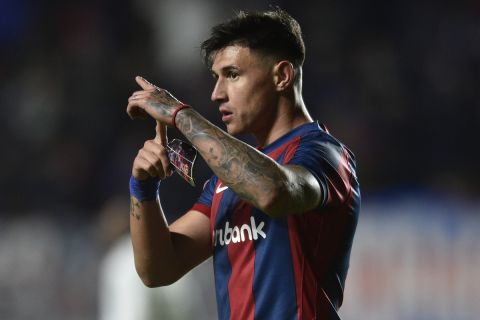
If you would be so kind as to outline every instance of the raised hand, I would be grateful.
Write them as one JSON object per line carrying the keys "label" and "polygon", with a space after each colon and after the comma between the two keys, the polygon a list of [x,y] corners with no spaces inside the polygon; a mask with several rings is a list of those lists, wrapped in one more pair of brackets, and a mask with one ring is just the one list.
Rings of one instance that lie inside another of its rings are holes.
{"label": "raised hand", "polygon": [[163,179],[168,176],[172,175],[173,171],[165,148],[168,142],[166,132],[166,126],[163,124],[157,121],[156,132],[155,139],[146,141],[142,149],[140,149],[133,163],[132,174],[137,180],[144,180],[150,177],[158,177],[159,179]]}
{"label": "raised hand", "polygon": [[138,75],[135,80],[143,90],[134,92],[128,99],[127,112],[132,119],[138,118],[142,118],[146,116],[150,116],[165,126],[173,126],[173,117],[175,110],[182,106],[182,102],[177,99],[166,90],[157,87]]}

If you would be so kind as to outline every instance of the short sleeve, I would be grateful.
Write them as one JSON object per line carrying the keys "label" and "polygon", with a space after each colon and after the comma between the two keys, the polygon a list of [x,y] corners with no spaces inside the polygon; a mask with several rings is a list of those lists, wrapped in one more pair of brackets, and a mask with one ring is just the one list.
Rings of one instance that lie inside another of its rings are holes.
{"label": "short sleeve", "polygon": [[218,179],[216,176],[212,176],[210,179],[205,182],[203,189],[203,191],[196,202],[191,209],[192,210],[200,211],[208,217],[210,217],[210,214],[212,203],[214,193],[214,189]]}
{"label": "short sleeve", "polygon": [[290,151],[293,153],[287,163],[304,167],[312,173],[320,184],[322,195],[321,206],[341,203],[350,196],[351,186],[350,180],[352,175],[352,169],[350,153],[341,143],[327,133],[316,133],[302,137],[296,148]]}

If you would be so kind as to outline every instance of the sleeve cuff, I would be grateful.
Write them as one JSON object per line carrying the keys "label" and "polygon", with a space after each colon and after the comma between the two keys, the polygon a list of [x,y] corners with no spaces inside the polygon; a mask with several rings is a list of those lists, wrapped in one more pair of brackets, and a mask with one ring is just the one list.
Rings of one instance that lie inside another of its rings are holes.
{"label": "sleeve cuff", "polygon": [[191,209],[191,210],[195,210],[200,212],[204,214],[205,215],[210,218],[210,214],[211,208],[208,206],[204,204],[200,203],[195,203]]}

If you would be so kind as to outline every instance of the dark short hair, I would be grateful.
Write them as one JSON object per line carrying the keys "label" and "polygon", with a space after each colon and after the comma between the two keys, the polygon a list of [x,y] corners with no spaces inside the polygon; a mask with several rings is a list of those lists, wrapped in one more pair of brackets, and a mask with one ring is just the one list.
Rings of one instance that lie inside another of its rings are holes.
{"label": "dark short hair", "polygon": [[305,47],[300,26],[296,20],[286,12],[278,8],[274,10],[263,12],[249,12],[241,11],[228,21],[214,26],[211,30],[211,36],[202,43],[201,47],[205,64],[211,69],[214,56],[218,51],[228,46],[235,45],[247,47],[262,54],[273,57],[277,59],[284,59],[290,61],[296,69],[303,65],[305,54]]}

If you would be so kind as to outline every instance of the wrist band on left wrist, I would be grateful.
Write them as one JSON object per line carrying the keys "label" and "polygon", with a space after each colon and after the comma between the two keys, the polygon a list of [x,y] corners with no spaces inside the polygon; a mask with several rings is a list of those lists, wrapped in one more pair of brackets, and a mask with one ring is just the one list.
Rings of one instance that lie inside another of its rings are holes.
{"label": "wrist band on left wrist", "polygon": [[138,180],[132,175],[129,182],[130,195],[134,197],[140,201],[148,201],[155,200],[158,192],[159,192],[160,180],[156,177],[150,177],[144,180]]}

